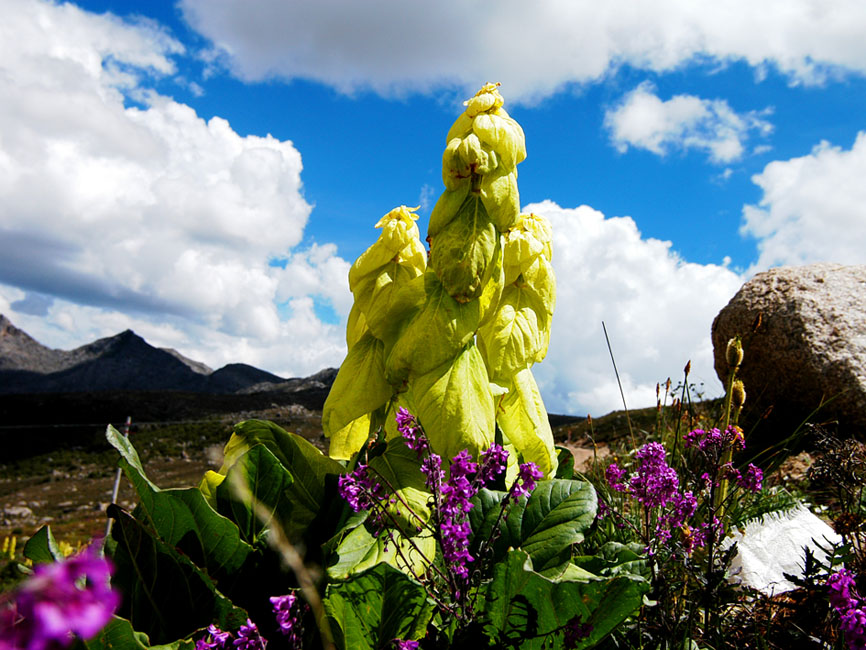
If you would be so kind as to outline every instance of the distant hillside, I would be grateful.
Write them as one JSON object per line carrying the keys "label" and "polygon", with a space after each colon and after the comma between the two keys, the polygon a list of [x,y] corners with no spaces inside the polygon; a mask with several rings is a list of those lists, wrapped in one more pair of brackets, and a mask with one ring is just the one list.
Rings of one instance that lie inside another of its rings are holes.
{"label": "distant hillside", "polygon": [[335,369],[326,369],[309,378],[285,379],[246,364],[233,363],[214,371],[204,364],[187,358],[172,349],[156,348],[130,330],[85,345],[69,351],[51,349],[39,343],[0,314],[0,394],[65,393],[79,393],[109,391],[180,391],[190,393],[226,394],[264,392],[294,392],[308,388],[329,389],[336,373]]}

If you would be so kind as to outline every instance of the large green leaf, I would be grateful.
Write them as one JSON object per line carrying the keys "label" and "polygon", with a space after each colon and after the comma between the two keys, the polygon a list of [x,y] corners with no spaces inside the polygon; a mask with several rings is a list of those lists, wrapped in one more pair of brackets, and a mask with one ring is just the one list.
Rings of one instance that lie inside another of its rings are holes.
{"label": "large green leaf", "polygon": [[470,192],[458,211],[457,215],[444,226],[435,237],[431,238],[430,263],[448,293],[459,302],[467,302],[478,297],[488,276],[489,267],[494,256],[496,247],[500,245],[498,232],[491,221],[479,196]]}
{"label": "large green leaf", "polygon": [[408,539],[394,531],[391,538],[386,532],[375,537],[365,525],[353,525],[346,528],[330,545],[331,564],[326,571],[332,580],[342,580],[378,565],[384,563],[410,574],[419,575],[425,570],[436,554],[437,549],[435,539],[428,532],[423,532]]}
{"label": "large green leaf", "polygon": [[564,648],[562,627],[574,619],[591,626],[591,633],[576,647],[587,648],[596,644],[640,606],[643,595],[650,587],[645,581],[624,576],[609,578],[590,578],[586,572],[565,572],[562,578],[550,579],[534,571],[531,559],[523,550],[512,550],[494,569],[493,580],[486,586],[483,613],[486,624],[485,629],[491,640],[502,646],[532,650]]}
{"label": "large green leaf", "polygon": [[115,616],[95,637],[83,643],[88,650],[193,650],[195,642],[188,639],[181,639],[168,644],[160,645],[151,645],[148,636],[141,632],[136,632],[128,620]]}
{"label": "large green leaf", "polygon": [[428,501],[431,495],[426,486],[426,477],[421,471],[417,453],[409,448],[401,437],[396,437],[389,440],[384,453],[372,459],[369,464],[379,481],[390,491],[394,491],[412,509],[412,513],[405,512],[406,508],[402,503],[394,504],[391,510],[401,530],[408,534],[428,521],[430,516]]}
{"label": "large green leaf", "polygon": [[198,488],[161,489],[147,478],[138,455],[131,442],[110,425],[106,432],[106,438],[121,454],[119,464],[136,491],[143,516],[156,535],[165,543],[177,548],[215,577],[235,573],[244,563],[252,548],[241,539],[238,527],[231,521],[214,510]]}
{"label": "large green leaf", "polygon": [[115,505],[110,505],[107,513],[115,520],[111,535],[116,543],[113,559],[116,568],[112,583],[121,590],[123,597],[118,615],[128,619],[136,630],[143,632],[157,643],[170,643],[214,622],[224,629],[236,629],[247,619],[247,612],[235,606],[218,590],[210,577],[186,556],[158,537],[141,523]]}
{"label": "large green leaf", "polygon": [[[309,524],[309,516],[294,517],[295,503],[289,498],[293,477],[273,454],[263,444],[258,444],[241,456],[229,470],[225,480],[216,488],[217,509],[235,522],[247,543],[254,544],[261,532],[271,526],[271,520],[275,519],[284,530],[296,530],[298,525],[297,518]],[[256,510],[255,504],[261,508]]]}
{"label": "large green leaf", "polygon": [[[236,424],[233,435],[225,449],[225,462],[221,474],[237,462],[244,453],[257,444],[263,444],[292,476],[293,481],[285,486],[285,498],[292,504],[290,519],[281,521],[287,534],[291,537],[304,532],[324,532],[332,507],[343,506],[335,501],[336,478],[346,470],[340,463],[326,456],[317,448],[300,436],[286,431],[272,422],[259,420],[249,420]],[[314,521],[321,521],[321,531],[312,531]]]}
{"label": "large green leaf", "polygon": [[[503,558],[508,547],[521,548],[529,554],[534,565],[543,569],[558,563],[559,555],[572,544],[578,543],[584,539],[584,533],[592,524],[596,516],[597,504],[595,491],[591,484],[585,481],[556,479],[539,481],[529,499],[521,498],[509,506],[506,519],[501,525],[501,533],[494,546],[495,559]],[[499,516],[500,507],[505,493],[482,489],[471,501],[474,506],[468,515],[473,534],[472,549],[476,550],[481,542],[488,538]]]}
{"label": "large green leaf", "polygon": [[385,404],[394,392],[390,384],[385,380],[384,367],[384,344],[368,331],[351,347],[339,370],[323,407],[322,424],[325,435],[329,436],[339,431],[351,422]]}
{"label": "large green leaf", "polygon": [[416,640],[423,636],[433,613],[433,604],[427,598],[424,588],[403,573],[386,564],[381,564],[344,582],[328,585],[324,602],[327,615],[336,624],[333,629],[338,647],[353,650],[382,649],[391,647],[393,639]]}
{"label": "large green leaf", "polygon": [[444,457],[451,458],[466,448],[475,457],[493,444],[495,437],[494,402],[484,362],[474,342],[470,342],[453,362],[447,362],[430,372],[410,379],[410,388],[414,397],[419,421],[423,426],[433,450]]}

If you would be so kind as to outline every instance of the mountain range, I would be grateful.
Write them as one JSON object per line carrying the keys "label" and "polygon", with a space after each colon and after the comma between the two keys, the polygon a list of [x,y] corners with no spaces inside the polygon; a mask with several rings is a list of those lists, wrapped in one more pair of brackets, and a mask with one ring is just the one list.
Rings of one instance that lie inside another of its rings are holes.
{"label": "mountain range", "polygon": [[41,344],[0,313],[0,394],[73,393],[108,391],[180,391],[188,393],[226,394],[281,393],[329,388],[337,372],[333,368],[325,369],[309,377],[285,379],[247,364],[235,363],[213,370],[204,364],[187,358],[174,349],[153,347],[131,329],[67,351],[50,348]]}

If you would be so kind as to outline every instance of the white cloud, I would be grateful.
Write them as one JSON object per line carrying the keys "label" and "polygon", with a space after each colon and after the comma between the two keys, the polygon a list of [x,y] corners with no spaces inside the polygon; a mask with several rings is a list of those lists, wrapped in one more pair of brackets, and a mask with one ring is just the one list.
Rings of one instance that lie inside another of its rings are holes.
{"label": "white cloud", "polygon": [[[347,263],[338,257],[334,246],[298,250],[311,208],[301,194],[301,155],[290,142],[267,136],[241,136],[219,116],[205,121],[191,108],[156,92],[148,84],[177,70],[172,58],[184,52],[181,46],[150,22],[126,23],[110,15],[96,16],[68,4],[4,1],[4,20],[0,23],[0,288],[6,297],[3,309],[20,326],[60,347],[73,334],[57,335],[61,329],[74,334],[74,345],[131,327],[157,344],[176,347],[214,367],[230,360],[261,364],[271,370],[299,375],[339,363],[343,353],[342,335],[315,315],[315,301],[329,301],[341,317],[348,311]],[[268,263],[276,257],[291,260],[291,268],[283,270]],[[303,266],[309,278],[300,284],[289,273]],[[281,318],[276,301],[287,303],[289,316]],[[45,323],[36,322],[35,314],[45,314]],[[138,106],[126,105],[129,96]]]}
{"label": "white cloud", "polygon": [[594,81],[622,64],[662,73],[695,61],[745,61],[760,72],[773,65],[796,82],[818,83],[845,70],[866,73],[866,5],[859,0],[842,0],[829,4],[805,0],[694,2],[690,0],[661,0],[650,3],[633,0],[612,0],[601,3],[564,3],[551,0],[529,3],[508,0],[492,5],[451,0],[417,3],[398,0],[294,2],[279,0],[180,0],[180,7],[189,23],[214,43],[214,50],[204,54],[210,62],[221,60],[242,79],[257,80],[273,77],[314,79],[346,92],[367,88],[386,94],[419,91],[455,84],[471,89],[490,79],[502,82],[510,100],[547,97],[564,84]]}
{"label": "white cloud", "polygon": [[710,332],[713,318],[741,286],[743,278],[721,265],[702,265],[685,262],[672,251],[670,242],[642,238],[633,219],[626,217],[607,218],[587,205],[569,210],[549,201],[528,205],[523,210],[545,215],[552,222],[554,235],[554,266],[557,278],[557,304],[553,322],[550,349],[545,361],[533,369],[550,412],[600,415],[623,407],[602,328],[602,320],[607,328],[629,408],[655,405],[655,384],[670,377],[675,384],[681,379],[684,366],[691,360],[690,382],[703,382],[708,393],[717,396],[722,389],[713,369],[713,356]]}
{"label": "white cloud", "polygon": [[744,206],[741,233],[758,238],[759,258],[750,270],[757,271],[784,264],[795,265],[823,261],[851,264],[866,264],[866,216],[863,209],[866,202],[866,132],[860,132],[849,151],[822,141],[809,155],[770,163],[752,179],[764,192],[758,205]]}
{"label": "white cloud", "polygon": [[741,158],[746,150],[745,144],[752,131],[756,131],[762,135],[768,135],[774,128],[755,111],[738,114],[723,100],[708,100],[691,95],[679,94],[665,101],[659,98],[653,85],[644,82],[624,97],[616,107],[607,111],[605,117],[605,126],[610,132],[612,142],[620,152],[625,152],[630,145],[664,156],[672,150],[695,149],[706,152],[713,163],[728,163]]}

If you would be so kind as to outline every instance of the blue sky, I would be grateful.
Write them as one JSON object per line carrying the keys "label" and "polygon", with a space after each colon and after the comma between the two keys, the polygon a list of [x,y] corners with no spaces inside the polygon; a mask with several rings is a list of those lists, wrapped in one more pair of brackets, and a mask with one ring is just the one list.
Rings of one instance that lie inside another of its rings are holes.
{"label": "blue sky", "polygon": [[0,0],[5,20],[0,29],[0,189],[0,311],[46,345],[67,349],[130,327],[156,345],[171,347],[214,367],[240,360],[285,376],[305,375],[342,362],[345,320],[352,302],[345,277],[351,262],[376,239],[375,221],[396,205],[420,205],[422,238],[430,209],[442,190],[441,159],[447,131],[468,96],[486,81],[500,81],[507,108],[526,133],[528,157],[519,167],[520,203],[552,220],[559,296],[549,358],[534,369],[549,411],[602,414],[620,404],[600,324],[606,322],[631,407],[654,403],[656,382],[678,377],[688,359],[708,394],[718,394],[709,335],[712,318],[749,276],[773,266],[824,261],[852,264],[866,261],[866,38],[866,5],[860,2],[707,3],[672,0],[656,3],[499,3],[495,13],[478,3],[327,0],[317,3],[227,0],[59,2]]}

